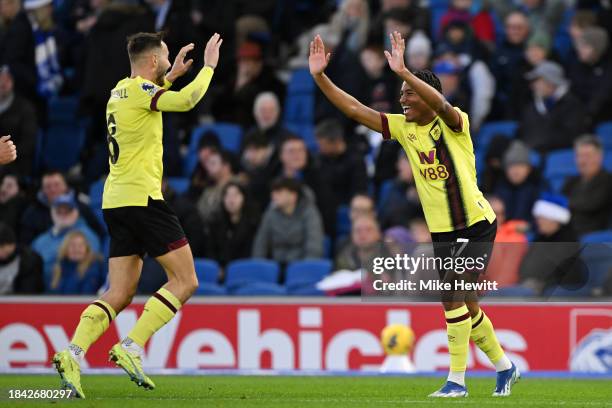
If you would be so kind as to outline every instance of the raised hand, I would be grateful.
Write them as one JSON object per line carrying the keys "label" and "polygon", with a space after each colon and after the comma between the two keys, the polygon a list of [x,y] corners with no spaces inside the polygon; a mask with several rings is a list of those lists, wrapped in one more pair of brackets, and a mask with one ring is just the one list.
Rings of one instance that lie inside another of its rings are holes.
{"label": "raised hand", "polygon": [[223,41],[218,33],[216,33],[208,40],[204,53],[204,61],[205,65],[215,69],[218,63],[219,57],[219,50],[221,45]]}
{"label": "raised hand", "polygon": [[185,74],[189,69],[193,63],[193,59],[190,59],[185,62],[184,60],[188,52],[194,49],[194,45],[195,44],[191,43],[181,48],[181,49],[177,55],[171,69],[166,76],[166,78],[169,82],[173,82],[179,77]]}
{"label": "raised hand", "polygon": [[391,53],[385,49],[384,53],[390,67],[395,73],[399,73],[405,70],[406,68],[404,60],[405,46],[405,42],[401,35],[397,30],[389,35],[390,37],[392,48]]}
{"label": "raised hand", "polygon": [[328,64],[330,59],[330,53],[325,53],[324,45],[323,41],[320,36],[321,35],[316,35],[314,39],[310,43],[309,66],[311,75],[316,75],[320,74],[324,71]]}
{"label": "raised hand", "polygon": [[12,141],[10,140],[11,136],[9,135],[0,137],[0,164],[5,164],[9,163],[13,161],[17,158],[17,152],[16,147]]}

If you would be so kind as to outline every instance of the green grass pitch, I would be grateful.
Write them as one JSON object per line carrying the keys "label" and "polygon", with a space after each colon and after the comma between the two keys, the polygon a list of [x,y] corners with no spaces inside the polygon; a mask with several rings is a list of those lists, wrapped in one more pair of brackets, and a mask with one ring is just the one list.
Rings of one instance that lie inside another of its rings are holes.
{"label": "green grass pitch", "polygon": [[411,407],[464,406],[477,408],[506,406],[519,407],[551,407],[556,406],[587,407],[612,407],[612,382],[608,380],[547,379],[523,378],[514,388],[513,395],[507,398],[490,397],[494,383],[494,378],[482,378],[468,379],[469,398],[454,400],[429,399],[425,396],[441,385],[444,378],[426,378],[374,377],[222,376],[152,376],[158,387],[153,391],[146,391],[137,387],[124,376],[110,376],[92,375],[83,377],[83,385],[87,400],[8,400],[8,389],[55,389],[59,383],[58,377],[43,375],[1,375],[0,380],[0,405],[20,407],[69,405],[75,407],[117,407],[121,408],[163,406],[170,408],[187,406],[192,407],[334,407]]}

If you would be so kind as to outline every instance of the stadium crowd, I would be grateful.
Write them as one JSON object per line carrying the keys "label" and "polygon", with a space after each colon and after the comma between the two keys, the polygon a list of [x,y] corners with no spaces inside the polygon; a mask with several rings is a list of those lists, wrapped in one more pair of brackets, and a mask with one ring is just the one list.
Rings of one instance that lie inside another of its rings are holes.
{"label": "stadium crowd", "polygon": [[[194,66],[202,66],[204,39],[219,31],[225,40],[210,90],[192,113],[164,113],[164,197],[181,220],[196,258],[214,259],[222,268],[239,258],[269,258],[284,267],[296,261],[315,258],[333,259],[333,271],[358,269],[377,254],[399,252],[412,244],[430,241],[410,165],[399,145],[350,122],[317,92],[308,73],[307,43],[320,33],[333,56],[326,72],[336,84],[375,110],[398,113],[400,84],[388,67],[382,50],[389,49],[388,33],[397,30],[407,39],[406,62],[411,69],[429,68],[440,78],[446,99],[469,114],[480,184],[496,211],[499,227],[497,242],[515,243],[490,269],[502,287],[519,285],[539,295],[563,277],[538,272],[555,269],[543,264],[542,246],[527,246],[528,242],[586,243],[595,235],[611,241],[612,205],[612,7],[607,0],[309,0],[282,1],[209,0],[0,0],[0,135],[10,134],[19,151],[19,160],[0,169],[0,294],[24,293],[94,294],[105,282],[108,239],[100,208],[103,179],[108,170],[105,111],[110,89],[130,72],[125,37],[133,32],[164,30],[171,57],[185,44],[194,43]],[[612,294],[612,270],[598,290]],[[163,275],[143,271],[143,280],[162,279]],[[179,89],[191,80],[189,74],[172,85]]]}

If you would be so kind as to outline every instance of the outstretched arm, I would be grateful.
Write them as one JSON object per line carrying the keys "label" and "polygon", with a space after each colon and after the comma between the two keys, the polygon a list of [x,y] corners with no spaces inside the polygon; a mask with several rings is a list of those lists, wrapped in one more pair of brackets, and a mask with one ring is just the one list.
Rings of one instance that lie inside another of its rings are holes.
{"label": "outstretched arm", "polygon": [[388,61],[390,68],[418,94],[423,100],[451,129],[458,130],[462,129],[462,120],[460,115],[445,98],[441,93],[431,86],[414,75],[406,68],[404,60],[405,43],[400,33],[396,31],[390,35],[392,47],[391,53],[385,50],[385,55]]}
{"label": "outstretched arm", "polygon": [[309,66],[311,75],[312,75],[316,84],[331,103],[343,112],[346,116],[371,129],[378,132],[382,132],[382,127],[380,114],[376,111],[362,104],[355,98],[337,87],[324,73],[330,58],[330,54],[325,52],[323,41],[318,34],[310,44]]}

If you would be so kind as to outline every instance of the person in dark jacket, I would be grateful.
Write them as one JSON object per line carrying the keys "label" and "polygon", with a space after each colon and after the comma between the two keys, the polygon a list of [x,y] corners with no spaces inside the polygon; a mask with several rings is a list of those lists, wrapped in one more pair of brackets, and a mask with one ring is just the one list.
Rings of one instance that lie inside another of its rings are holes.
{"label": "person in dark jacket", "polygon": [[84,234],[80,231],[76,230],[67,234],[62,243],[59,249],[56,262],[53,268],[51,281],[48,285],[51,293],[60,294],[94,294],[104,282],[105,276],[103,258],[93,250]]}
{"label": "person in dark jacket", "polygon": [[50,209],[52,203],[59,197],[67,194],[71,195],[76,202],[80,214],[91,230],[93,230],[101,241],[105,235],[105,229],[100,223],[89,206],[83,203],[78,200],[74,191],[70,190],[63,174],[58,171],[51,170],[42,175],[41,188],[37,194],[36,200],[26,208],[21,219],[20,234],[20,242],[28,244],[32,242],[35,238],[51,228],[53,225]]}
{"label": "person in dark jacket", "polygon": [[21,188],[17,175],[10,173],[8,173],[0,177],[0,223],[3,223],[9,226],[13,231],[17,231],[19,227],[19,223],[24,210],[27,206],[28,202]]}
{"label": "person in dark jacket", "polygon": [[244,140],[248,140],[251,135],[258,134],[263,135],[268,143],[272,143],[277,150],[285,138],[291,135],[291,132],[284,127],[281,120],[281,109],[278,97],[272,91],[266,91],[257,95],[254,101],[253,108],[253,115],[255,119],[255,126],[250,129],[247,133]]}
{"label": "person in dark jacket", "polygon": [[279,178],[273,183],[271,189],[272,202],[264,214],[263,219],[258,229],[253,247],[252,256],[259,258],[270,258],[282,264],[286,264],[293,261],[311,258],[321,258],[323,254],[323,231],[321,218],[312,198],[303,192],[301,183],[297,180],[286,178]]}
{"label": "person in dark jacket", "polygon": [[545,61],[527,74],[527,78],[532,81],[532,88],[535,101],[527,107],[523,113],[522,118],[519,124],[518,137],[522,140],[531,148],[543,153],[556,149],[571,148],[575,138],[586,131],[588,119],[584,104],[571,92],[562,67],[555,62]]}
{"label": "person in dark jacket", "polygon": [[241,161],[242,167],[248,181],[247,188],[249,195],[253,200],[255,205],[259,208],[266,208],[269,202],[269,191],[270,185],[275,175],[279,170],[280,166],[277,154],[277,148],[273,141],[268,138],[264,133],[259,130],[255,130],[245,138]]}
{"label": "person in dark jacket", "polygon": [[494,192],[504,203],[506,207],[506,214],[508,219],[522,220],[531,221],[532,208],[541,190],[542,182],[539,173],[532,166],[530,162],[529,151],[525,144],[520,141],[515,140],[510,146],[504,156],[503,163],[505,177],[499,181]]}
{"label": "person in dark jacket", "polygon": [[223,188],[222,199],[223,206],[222,214],[210,223],[207,227],[207,245],[206,257],[214,259],[222,266],[234,260],[250,257],[252,248],[260,217],[257,210],[252,204],[243,185],[237,182],[230,182]]}
{"label": "person in dark jacket", "polygon": [[18,245],[14,231],[7,224],[0,223],[0,295],[17,294],[35,294],[44,292],[43,269],[42,260],[36,253],[27,248]]}
{"label": "person in dark jacket", "polygon": [[571,212],[573,228],[578,235],[582,235],[591,232],[608,228],[612,211],[612,175],[604,169],[602,165],[604,153],[601,141],[594,135],[584,135],[575,141],[575,159],[579,175],[567,179],[562,189],[563,194],[569,198],[569,207]]}
{"label": "person in dark jacket", "polygon": [[414,177],[408,158],[403,150],[398,156],[397,165],[398,171],[398,175],[396,179],[392,181],[392,185],[388,194],[381,203],[379,214],[381,226],[384,230],[394,226],[402,226],[407,227],[414,218],[423,216],[421,206],[416,189]]}
{"label": "person in dark jacket", "polygon": [[585,104],[587,112],[592,123],[597,123],[612,120],[612,53],[610,49],[608,32],[600,27],[587,27],[576,40],[574,45],[577,52],[577,59],[569,67],[569,78],[571,82],[571,91]]}
{"label": "person in dark jacket", "polygon": [[579,261],[580,247],[575,233],[569,224],[571,217],[566,197],[550,194],[543,194],[536,202],[533,208],[533,216],[536,220],[537,234],[522,262],[519,271],[521,285],[532,289],[537,293],[541,294],[546,290],[561,284],[565,287],[581,285],[582,277],[582,272]]}

